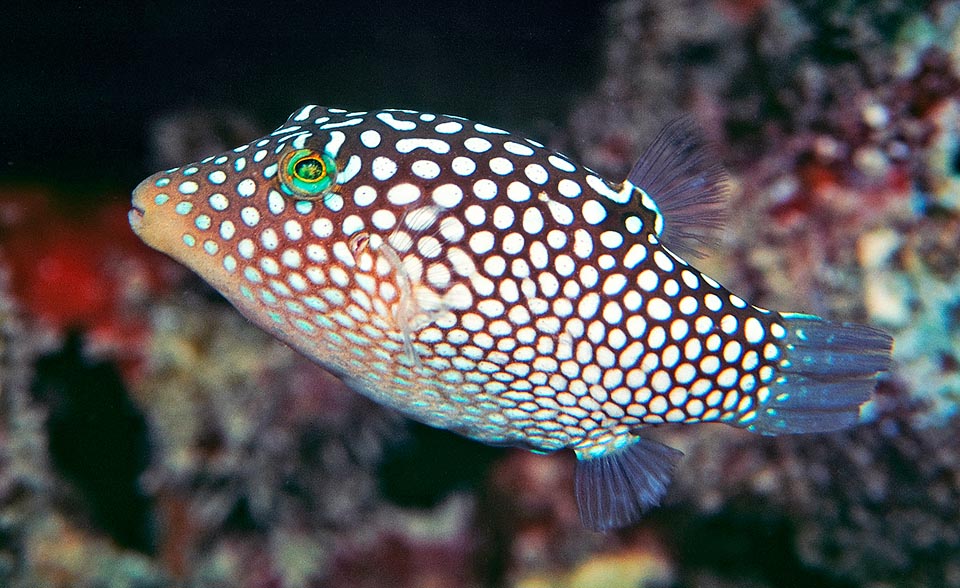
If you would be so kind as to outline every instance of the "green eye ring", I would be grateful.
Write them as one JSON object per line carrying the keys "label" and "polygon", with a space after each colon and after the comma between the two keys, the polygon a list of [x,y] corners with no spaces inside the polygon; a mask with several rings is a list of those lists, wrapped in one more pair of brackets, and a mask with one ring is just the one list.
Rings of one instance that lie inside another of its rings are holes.
{"label": "green eye ring", "polygon": [[291,152],[284,156],[279,167],[279,173],[282,189],[289,195],[297,198],[308,199],[314,199],[323,197],[332,191],[335,184],[337,172],[336,163],[332,157],[325,153],[309,149],[300,149]]}

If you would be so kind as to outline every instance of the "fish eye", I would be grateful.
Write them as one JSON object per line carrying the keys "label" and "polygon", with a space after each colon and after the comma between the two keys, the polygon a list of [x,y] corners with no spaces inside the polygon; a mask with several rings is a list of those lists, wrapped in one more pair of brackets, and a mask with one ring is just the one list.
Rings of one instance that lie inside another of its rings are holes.
{"label": "fish eye", "polygon": [[286,154],[281,161],[279,177],[283,191],[293,197],[304,199],[315,199],[323,197],[332,192],[335,183],[337,172],[336,163],[332,157],[325,153],[309,149],[299,149]]}

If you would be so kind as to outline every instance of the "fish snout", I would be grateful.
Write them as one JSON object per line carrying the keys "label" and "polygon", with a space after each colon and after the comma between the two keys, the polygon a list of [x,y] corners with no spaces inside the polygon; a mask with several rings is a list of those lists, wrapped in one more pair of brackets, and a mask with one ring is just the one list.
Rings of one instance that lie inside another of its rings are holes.
{"label": "fish snout", "polygon": [[172,207],[174,203],[168,203],[171,199],[169,194],[165,187],[169,180],[169,175],[161,171],[146,178],[137,185],[132,192],[131,201],[131,207],[128,213],[128,221],[134,233],[148,244],[156,248],[164,239],[162,234],[164,230],[169,229],[169,216],[164,209]]}
{"label": "fish snout", "polygon": [[156,182],[159,176],[163,175],[162,173],[154,174],[143,180],[133,189],[131,200],[131,209],[128,213],[128,219],[133,230],[138,234],[143,222],[148,206],[155,199],[158,192],[158,188]]}

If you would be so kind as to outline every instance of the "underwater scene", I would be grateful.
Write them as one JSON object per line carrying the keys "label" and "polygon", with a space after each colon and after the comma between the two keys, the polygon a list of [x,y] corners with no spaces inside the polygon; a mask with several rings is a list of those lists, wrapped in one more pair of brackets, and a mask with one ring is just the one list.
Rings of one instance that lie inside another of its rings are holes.
{"label": "underwater scene", "polygon": [[0,586],[14,588],[599,588],[960,587],[960,0],[666,0],[484,1],[204,3],[173,1],[130,6],[67,2],[13,8],[0,58],[0,403]]}

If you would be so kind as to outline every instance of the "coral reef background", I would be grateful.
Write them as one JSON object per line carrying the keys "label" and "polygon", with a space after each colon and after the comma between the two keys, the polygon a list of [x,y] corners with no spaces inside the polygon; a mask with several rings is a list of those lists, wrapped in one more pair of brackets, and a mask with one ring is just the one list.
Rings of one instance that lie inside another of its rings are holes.
{"label": "coral reef background", "polygon": [[[588,587],[960,586],[960,128],[960,1],[621,0],[569,2],[492,0],[474,7],[426,1],[393,5],[359,0],[350,3],[234,1],[227,6],[176,1],[121,10],[82,2],[16,8],[0,52],[7,83],[0,85],[0,405],[0,586],[101,587]],[[731,173],[730,223],[717,250],[697,265],[752,303],[874,324],[894,334],[896,366],[854,430],[828,435],[762,438],[719,425],[656,430],[687,453],[665,503],[633,528],[605,536],[581,529],[572,492],[572,458],[489,448],[407,421],[347,390],[336,379],[253,327],[189,271],[140,244],[125,224],[129,189],[144,175],[256,138],[306,102],[361,109],[395,106],[460,114],[526,133],[615,179],[623,176],[663,123],[684,112],[698,121]]]}

